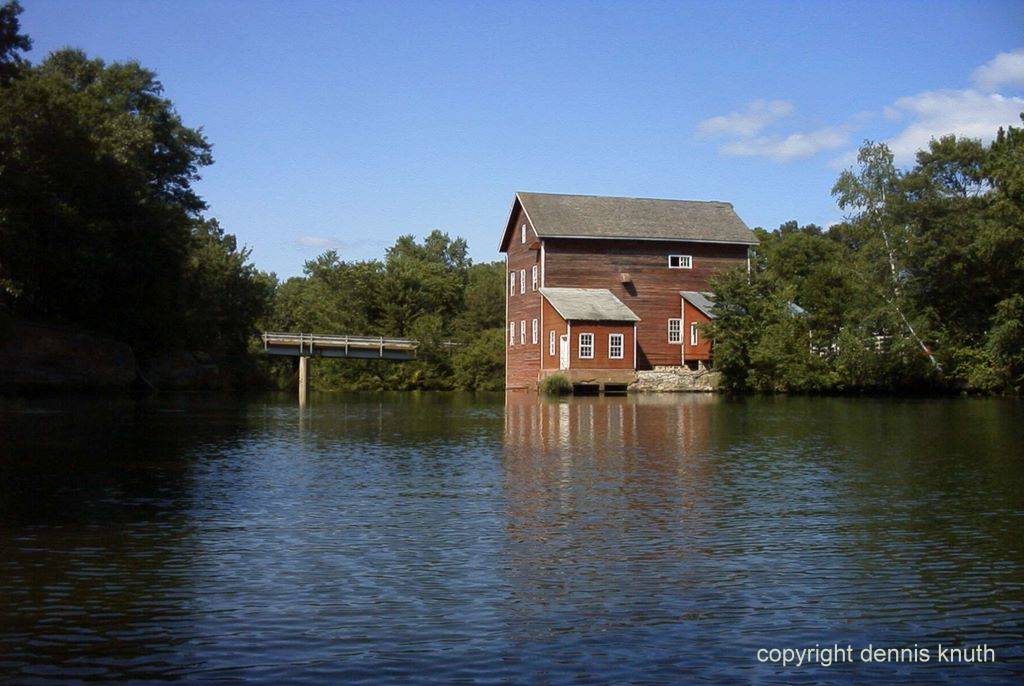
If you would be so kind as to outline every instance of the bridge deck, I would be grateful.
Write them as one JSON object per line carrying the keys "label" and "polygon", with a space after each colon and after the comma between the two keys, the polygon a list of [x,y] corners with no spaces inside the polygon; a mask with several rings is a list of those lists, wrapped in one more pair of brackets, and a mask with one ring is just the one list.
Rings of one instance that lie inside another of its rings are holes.
{"label": "bridge deck", "polygon": [[271,355],[301,357],[315,356],[322,357],[370,359],[409,360],[415,359],[418,342],[410,339],[362,336],[308,334],[297,333],[265,332],[262,337],[265,352]]}

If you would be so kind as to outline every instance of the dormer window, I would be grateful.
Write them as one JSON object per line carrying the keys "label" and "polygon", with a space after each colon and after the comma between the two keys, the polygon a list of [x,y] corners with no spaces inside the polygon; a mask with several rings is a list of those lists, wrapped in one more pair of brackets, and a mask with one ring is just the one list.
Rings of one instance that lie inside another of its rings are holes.
{"label": "dormer window", "polygon": [[669,268],[676,269],[688,269],[692,268],[692,257],[689,255],[669,255]]}

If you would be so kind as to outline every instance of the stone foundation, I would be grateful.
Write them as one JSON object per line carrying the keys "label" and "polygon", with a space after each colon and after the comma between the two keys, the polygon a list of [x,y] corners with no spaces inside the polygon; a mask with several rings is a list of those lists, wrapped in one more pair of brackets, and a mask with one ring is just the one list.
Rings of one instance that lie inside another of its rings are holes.
{"label": "stone foundation", "polygon": [[703,368],[693,370],[679,366],[657,366],[652,370],[642,370],[636,372],[636,379],[629,387],[629,391],[642,392],[712,392],[718,390],[722,373]]}
{"label": "stone foundation", "polygon": [[548,376],[557,374],[566,377],[572,384],[581,384],[602,385],[606,383],[613,384],[630,384],[634,382],[636,373],[631,369],[581,369],[577,368],[564,370],[544,370],[541,375],[541,381]]}

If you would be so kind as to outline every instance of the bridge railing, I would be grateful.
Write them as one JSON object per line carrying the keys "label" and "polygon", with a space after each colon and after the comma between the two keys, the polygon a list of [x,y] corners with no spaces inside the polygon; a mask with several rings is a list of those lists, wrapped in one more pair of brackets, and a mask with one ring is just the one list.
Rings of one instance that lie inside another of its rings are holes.
{"label": "bridge railing", "polygon": [[355,345],[377,346],[382,345],[389,347],[418,347],[418,341],[410,339],[375,336],[337,335],[277,332],[267,332],[262,335],[263,343],[293,344],[313,342],[318,345],[330,345],[334,346]]}
{"label": "bridge railing", "polygon": [[265,351],[272,346],[297,347],[299,355],[313,354],[314,348],[325,349],[342,349],[347,353],[350,348],[379,350],[382,357],[385,350],[406,352],[414,354],[418,347],[418,342],[410,339],[373,336],[336,335],[281,332],[265,332],[262,336]]}

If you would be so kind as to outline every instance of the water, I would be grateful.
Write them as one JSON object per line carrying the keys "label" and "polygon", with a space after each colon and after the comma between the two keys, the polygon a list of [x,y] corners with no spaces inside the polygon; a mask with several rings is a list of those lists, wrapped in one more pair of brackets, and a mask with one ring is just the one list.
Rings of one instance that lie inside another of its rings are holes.
{"label": "water", "polygon": [[[19,684],[130,681],[301,683],[417,682],[614,683],[1022,683],[1024,663],[1024,403],[1003,400],[727,399],[700,395],[578,399],[554,403],[523,395],[393,395],[317,396],[301,411],[290,396],[237,400],[185,397],[136,402],[111,399],[4,401],[0,410],[0,680]],[[930,648],[931,662],[789,667],[758,663],[757,649],[833,645]],[[994,663],[953,666],[934,662],[937,643],[989,646],[997,652]]]}

